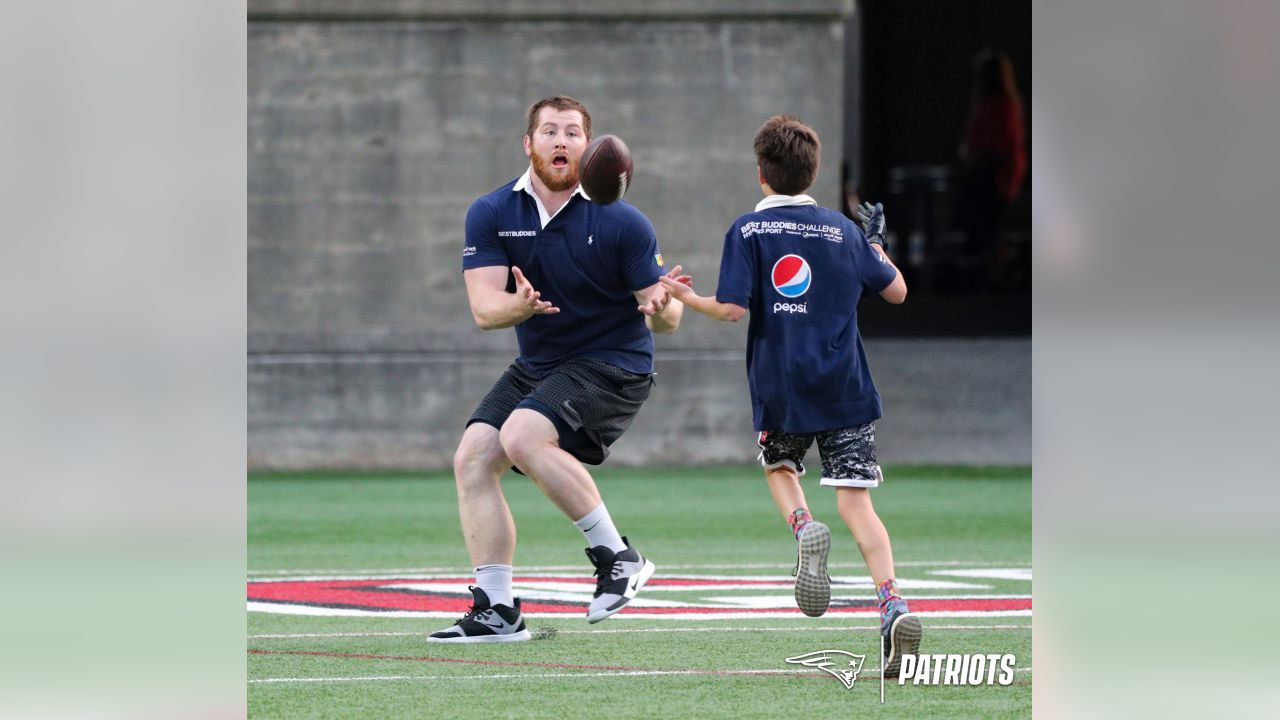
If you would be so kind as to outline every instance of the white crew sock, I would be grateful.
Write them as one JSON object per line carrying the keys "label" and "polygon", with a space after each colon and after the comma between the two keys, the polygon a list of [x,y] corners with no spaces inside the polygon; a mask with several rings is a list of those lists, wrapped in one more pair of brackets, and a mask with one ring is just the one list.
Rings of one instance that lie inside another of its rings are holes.
{"label": "white crew sock", "polygon": [[615,552],[621,552],[627,548],[614,524],[605,504],[601,504],[585,516],[574,523],[583,533],[588,543],[588,547],[606,546]]}
{"label": "white crew sock", "polygon": [[512,579],[513,568],[509,565],[485,565],[474,568],[476,583],[487,595],[492,605],[504,605],[509,607],[513,606]]}

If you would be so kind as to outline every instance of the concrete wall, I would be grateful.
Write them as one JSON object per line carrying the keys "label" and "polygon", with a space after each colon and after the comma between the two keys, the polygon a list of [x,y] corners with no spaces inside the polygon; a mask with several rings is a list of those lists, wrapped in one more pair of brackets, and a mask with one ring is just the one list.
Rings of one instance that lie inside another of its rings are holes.
{"label": "concrete wall", "polygon": [[[394,353],[257,354],[251,356],[249,377],[250,465],[261,468],[359,467],[447,467],[464,424],[474,406],[513,357],[511,353],[441,351]],[[877,439],[882,461],[1005,464],[1031,462],[1031,342],[1025,339],[973,340],[870,340],[866,346],[887,415],[878,425]],[[630,430],[613,448],[612,464],[686,464],[751,463],[756,452],[741,350],[660,350],[657,361],[658,384]],[[702,331],[701,322],[682,330]]]}
{"label": "concrete wall", "polygon": [[[814,193],[822,204],[835,205],[842,129],[843,25],[850,2],[537,2],[385,0],[359,3],[267,0],[250,3],[248,100],[249,224],[249,460],[251,467],[446,467],[466,416],[515,353],[513,332],[481,332],[470,322],[460,270],[463,218],[470,201],[519,175],[528,164],[520,146],[526,105],[548,94],[571,94],[591,108],[596,133],[617,133],[629,143],[638,166],[629,199],[653,219],[664,255],[690,269],[703,287],[714,286],[721,239],[729,221],[759,200],[750,141],[757,127],[773,113],[791,112],[813,125],[830,144]],[[898,404],[899,422],[929,431],[891,437],[889,421],[881,433],[887,460],[1029,462],[1029,343],[898,342],[869,344],[886,403]],[[615,453],[619,463],[737,461],[751,454],[750,425],[741,350],[746,326],[722,326],[691,316],[678,335],[659,339],[659,388]],[[995,402],[990,389],[1011,382],[1014,409]]]}

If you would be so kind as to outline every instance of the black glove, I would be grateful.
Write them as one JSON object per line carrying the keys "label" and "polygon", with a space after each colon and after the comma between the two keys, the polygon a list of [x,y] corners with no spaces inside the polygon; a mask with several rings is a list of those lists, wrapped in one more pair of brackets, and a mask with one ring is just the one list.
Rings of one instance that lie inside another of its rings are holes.
{"label": "black glove", "polygon": [[861,225],[868,242],[885,246],[885,231],[886,226],[882,203],[877,203],[873,206],[865,201],[857,210],[855,214]]}

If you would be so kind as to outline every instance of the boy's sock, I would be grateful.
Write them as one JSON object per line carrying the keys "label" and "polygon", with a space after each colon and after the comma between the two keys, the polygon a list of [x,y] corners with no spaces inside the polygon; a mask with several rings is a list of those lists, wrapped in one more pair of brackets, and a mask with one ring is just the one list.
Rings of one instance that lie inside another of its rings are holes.
{"label": "boy's sock", "polygon": [[585,516],[574,523],[584,535],[589,547],[607,546],[616,553],[626,550],[627,546],[616,528],[603,502]]}
{"label": "boy's sock", "polygon": [[806,508],[801,507],[794,510],[789,517],[788,521],[793,531],[794,536],[798,540],[803,529],[808,523],[812,521],[812,517]]}
{"label": "boy's sock", "polygon": [[882,623],[886,620],[889,615],[895,608],[900,607],[904,612],[907,611],[907,602],[899,596],[899,591],[895,578],[890,578],[878,586],[877,591],[879,602],[880,615]]}
{"label": "boy's sock", "polygon": [[474,572],[477,586],[481,588],[488,597],[491,605],[498,605],[513,606],[514,601],[512,586],[512,578],[513,568],[509,565],[483,565],[475,568]]}

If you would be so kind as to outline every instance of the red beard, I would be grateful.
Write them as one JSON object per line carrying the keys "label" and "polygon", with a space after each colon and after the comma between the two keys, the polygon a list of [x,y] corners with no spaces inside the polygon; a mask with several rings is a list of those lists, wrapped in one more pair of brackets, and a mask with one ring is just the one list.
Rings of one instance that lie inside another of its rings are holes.
{"label": "red beard", "polygon": [[544,157],[533,151],[531,155],[533,170],[538,177],[551,192],[560,192],[572,189],[579,183],[578,166],[570,159],[567,169],[568,173],[554,174],[563,169],[552,167],[550,157]]}

